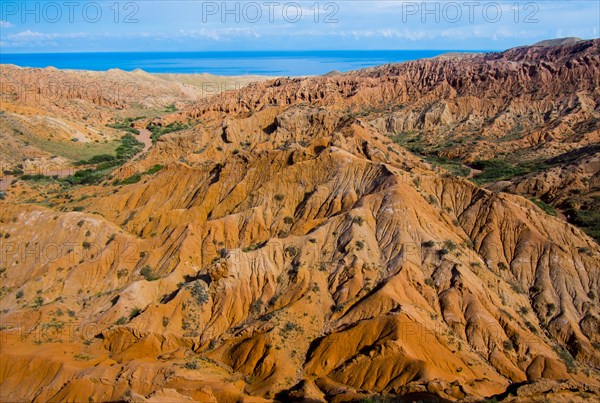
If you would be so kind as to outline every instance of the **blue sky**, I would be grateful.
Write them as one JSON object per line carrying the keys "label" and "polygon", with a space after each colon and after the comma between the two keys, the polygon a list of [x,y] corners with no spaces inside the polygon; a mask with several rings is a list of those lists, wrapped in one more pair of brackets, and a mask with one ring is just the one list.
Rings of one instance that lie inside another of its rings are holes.
{"label": "blue sky", "polygon": [[0,6],[0,44],[2,53],[50,52],[157,51],[297,50],[360,49],[402,49],[495,50],[533,43],[543,39],[571,36],[596,39],[600,34],[600,1],[428,1],[295,1],[197,1],[193,0],[95,1],[60,0],[52,1],[19,1],[3,0]]}

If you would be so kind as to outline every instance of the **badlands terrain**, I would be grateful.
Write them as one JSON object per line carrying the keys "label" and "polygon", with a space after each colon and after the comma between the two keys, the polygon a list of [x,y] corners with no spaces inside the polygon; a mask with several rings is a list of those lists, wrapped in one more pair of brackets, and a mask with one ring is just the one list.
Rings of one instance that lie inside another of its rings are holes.
{"label": "badlands terrain", "polygon": [[3,168],[0,216],[1,334],[0,401],[262,402],[271,401],[598,401],[600,390],[600,40],[551,42],[483,55],[456,55],[309,78],[216,77],[203,75],[152,75],[139,71],[80,72],[1,66],[0,162]]}

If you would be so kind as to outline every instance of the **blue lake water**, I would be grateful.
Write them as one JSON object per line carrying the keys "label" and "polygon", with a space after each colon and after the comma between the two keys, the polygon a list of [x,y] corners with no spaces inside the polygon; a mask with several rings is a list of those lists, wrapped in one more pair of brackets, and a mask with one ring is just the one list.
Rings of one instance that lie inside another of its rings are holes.
{"label": "blue lake water", "polygon": [[206,73],[218,75],[243,75],[248,74],[278,76],[320,75],[334,70],[347,71],[384,64],[434,57],[450,51],[444,50],[410,50],[386,51],[288,51],[216,52],[150,52],[128,53],[74,53],[0,54],[1,63],[18,65],[25,67],[46,67],[51,66],[61,69],[90,70],[103,71],[115,68],[130,71],[138,68],[151,73]]}

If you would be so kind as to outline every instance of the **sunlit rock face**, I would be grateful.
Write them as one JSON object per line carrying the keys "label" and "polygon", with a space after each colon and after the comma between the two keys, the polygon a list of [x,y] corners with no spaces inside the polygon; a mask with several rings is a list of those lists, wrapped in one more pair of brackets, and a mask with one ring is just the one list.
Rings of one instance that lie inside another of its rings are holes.
{"label": "sunlit rock face", "polygon": [[[575,188],[582,201],[597,197],[600,84],[600,39],[553,46],[535,46],[486,55],[448,56],[322,77],[268,80],[208,97],[195,98],[176,83],[152,84],[155,76],[139,74],[141,111],[131,122],[134,128],[150,128],[155,136],[153,146],[91,183],[73,184],[60,179],[12,182],[0,204],[2,352],[0,362],[0,400],[50,401],[349,401],[378,396],[477,401],[494,395],[499,400],[583,400],[598,395],[600,356],[600,246],[581,229],[569,224],[561,208]],[[70,124],[81,124],[97,105],[96,124],[110,123],[119,107],[134,117],[131,105],[65,92],[53,104],[14,99],[3,107],[2,124],[10,129],[27,117],[26,107],[57,113],[53,108],[67,104]],[[482,180],[491,171],[472,167],[474,161],[498,159],[516,164],[510,157],[547,163],[534,171]],[[36,80],[62,72],[13,69],[8,73],[14,81]],[[547,197],[557,214],[528,199]],[[119,80],[117,72],[96,73],[99,79]],[[160,136],[160,129],[176,123],[178,129]],[[40,136],[27,122],[26,136]],[[83,81],[87,73],[68,73]],[[588,150],[569,159],[569,151]],[[2,136],[13,139],[19,135],[3,131]],[[65,156],[61,167],[74,166]]]}

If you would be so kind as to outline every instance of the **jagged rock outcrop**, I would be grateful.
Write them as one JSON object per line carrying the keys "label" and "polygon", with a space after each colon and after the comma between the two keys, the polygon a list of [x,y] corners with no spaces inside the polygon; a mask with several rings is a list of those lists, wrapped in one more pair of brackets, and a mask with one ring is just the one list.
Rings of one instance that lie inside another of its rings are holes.
{"label": "jagged rock outcrop", "polygon": [[[599,40],[546,47],[517,48],[500,54],[432,59],[307,79],[277,79],[203,100],[185,110],[147,121],[160,125],[199,120],[194,126],[161,137],[145,155],[119,168],[99,185],[74,187],[56,193],[51,207],[25,205],[14,187],[1,209],[3,355],[0,364],[1,400],[251,401],[295,400],[344,402],[376,396],[475,401],[490,397],[508,401],[598,395],[600,359],[599,338],[600,246],[591,238],[559,216],[551,216],[525,197],[478,185],[425,162],[389,137],[416,129],[431,142],[444,133],[466,138],[477,129],[483,145],[516,122],[516,110],[527,123],[518,139],[532,155],[547,155],[577,166],[589,184],[597,175],[595,151],[576,159],[564,154],[574,142],[593,150],[597,143]],[[533,175],[502,186],[515,192],[539,192],[539,198],[560,187],[582,185],[565,163],[557,163],[548,180]],[[548,135],[551,124],[572,130],[555,137]],[[496,149],[475,146],[469,152],[486,153]],[[133,171],[146,173],[124,185]]]}

